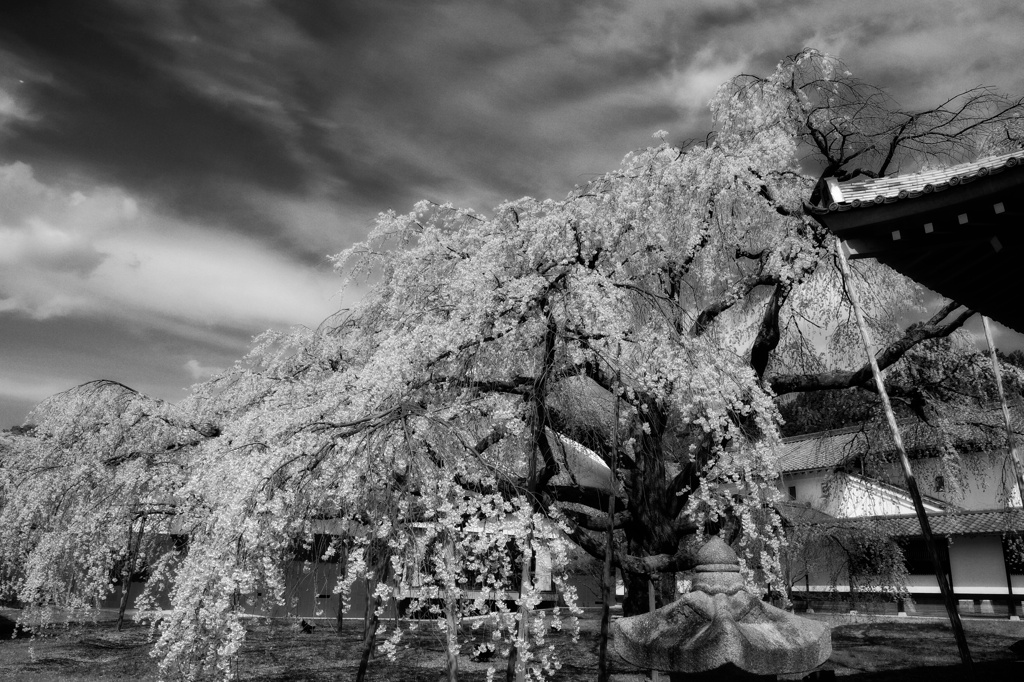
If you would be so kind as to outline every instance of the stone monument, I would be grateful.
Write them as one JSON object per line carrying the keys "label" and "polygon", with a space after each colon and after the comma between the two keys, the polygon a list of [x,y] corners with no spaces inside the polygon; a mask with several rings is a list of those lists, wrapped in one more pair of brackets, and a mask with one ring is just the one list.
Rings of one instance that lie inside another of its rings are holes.
{"label": "stone monument", "polygon": [[729,545],[715,535],[699,550],[692,590],[674,602],[652,612],[619,619],[613,623],[614,648],[625,660],[637,666],[673,673],[689,673],[684,679],[694,679],[694,673],[705,673],[699,677],[728,679],[796,673],[812,670],[828,659],[831,653],[830,626],[826,623],[803,618],[770,605],[748,591],[739,572],[739,560]]}

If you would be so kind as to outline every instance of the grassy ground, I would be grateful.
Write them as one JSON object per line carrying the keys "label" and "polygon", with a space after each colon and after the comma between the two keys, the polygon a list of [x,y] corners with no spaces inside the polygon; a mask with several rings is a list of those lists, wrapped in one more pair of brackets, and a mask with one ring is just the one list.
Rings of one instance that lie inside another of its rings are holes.
{"label": "grassy ground", "polygon": [[[37,638],[6,639],[0,643],[0,680],[24,680],[30,682],[93,682],[123,680],[146,682],[157,679],[157,664],[149,655],[149,629],[130,623],[119,633],[110,621],[59,628]],[[824,667],[849,680],[964,680],[949,627],[942,620],[820,615],[833,625],[833,655]],[[360,648],[359,625],[348,622],[339,635],[326,621],[308,635],[287,623],[253,623],[247,644],[237,660],[238,678],[266,682],[286,682],[353,679],[358,665]],[[1003,680],[1024,679],[1024,622],[968,620],[966,627],[979,678],[998,675]],[[439,634],[430,627],[421,627],[414,638],[406,639],[395,663],[379,657],[371,662],[369,679],[380,681],[436,682],[443,679],[443,648]],[[566,634],[552,633],[552,640],[563,654],[564,664],[555,679],[576,682],[596,680],[599,621],[593,613],[583,620],[581,642],[573,645]],[[460,679],[474,682],[486,679],[487,664],[462,658]],[[639,671],[619,661],[613,668],[620,680],[639,679]],[[502,674],[504,661],[495,661]]]}

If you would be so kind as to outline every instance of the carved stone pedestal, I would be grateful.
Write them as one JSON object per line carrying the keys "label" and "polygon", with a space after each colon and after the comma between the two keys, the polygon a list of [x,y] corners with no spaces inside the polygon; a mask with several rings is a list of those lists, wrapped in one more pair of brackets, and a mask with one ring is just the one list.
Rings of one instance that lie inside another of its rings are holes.
{"label": "carved stone pedestal", "polygon": [[672,673],[670,680],[702,680],[775,679],[776,675],[812,671],[832,654],[829,624],[799,617],[763,602],[747,590],[739,573],[738,559],[732,549],[720,538],[714,536],[700,550],[692,590],[676,601],[650,613],[620,619],[613,624],[614,647],[624,659],[637,666]]}

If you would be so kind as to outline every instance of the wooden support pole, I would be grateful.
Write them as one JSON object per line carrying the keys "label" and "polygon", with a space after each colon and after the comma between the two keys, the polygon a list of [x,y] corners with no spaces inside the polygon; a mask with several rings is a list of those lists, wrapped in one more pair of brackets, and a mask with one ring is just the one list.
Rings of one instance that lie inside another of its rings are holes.
{"label": "wooden support pole", "polygon": [[[653,613],[656,609],[655,584],[652,576],[648,580],[648,604],[649,612]],[[662,674],[659,671],[651,669],[650,674],[650,680],[653,682],[662,682],[663,678]]]}
{"label": "wooden support pole", "polygon": [[527,594],[532,587],[531,580],[530,565],[532,557],[532,533],[527,534],[527,548],[523,555],[521,563],[520,586],[519,593],[521,604],[518,614],[520,618],[517,631],[517,644],[514,644],[510,652],[507,667],[506,678],[507,682],[526,682],[526,663],[521,660],[520,643],[525,648],[529,635],[529,613]]}
{"label": "wooden support pole", "polygon": [[610,678],[610,668],[608,664],[607,655],[610,621],[610,609],[616,598],[615,574],[613,567],[614,523],[616,500],[616,477],[618,446],[619,413],[620,407],[619,397],[617,392],[615,397],[614,420],[612,427],[612,438],[611,459],[609,471],[610,492],[609,496],[608,517],[603,574],[603,599],[599,651],[599,682],[608,682]]}
{"label": "wooden support pole", "polygon": [[1016,612],[1016,602],[1013,590],[1012,575],[1009,558],[1006,551],[1006,538],[1000,537],[1000,546],[1003,562],[1008,593],[1008,613],[1009,619],[1015,621],[1020,619]]}
{"label": "wooden support pole", "polygon": [[855,314],[879,396],[882,402],[890,430],[897,450],[907,486],[913,501],[924,539],[934,566],[936,578],[944,600],[962,662],[970,676],[973,667],[971,656],[953,592],[946,575],[945,569],[934,540],[923,502],[906,453],[899,429],[876,359],[876,352],[856,292],[848,262],[841,241],[837,238],[835,242],[835,248],[848,295]]}
{"label": "wooden support pole", "polygon": [[[446,623],[445,653],[447,678],[448,682],[458,682],[459,674],[459,620],[458,615],[459,603],[452,591],[447,591],[445,601],[444,612]],[[453,538],[448,536],[445,541],[445,559],[449,566],[457,565]],[[524,582],[529,579],[528,564],[524,564],[523,573]]]}
{"label": "wooden support pole", "polygon": [[[346,541],[342,543],[341,554],[339,563],[339,567],[341,574],[341,582],[344,583],[347,577],[348,569],[348,561],[349,547],[346,536]],[[345,611],[345,607],[344,598],[339,593],[337,619],[337,632],[340,636],[343,630],[343,626]]]}
{"label": "wooden support pole", "polygon": [[1024,465],[1022,465],[1020,455],[1017,449],[1013,432],[1011,418],[1001,379],[1001,372],[996,354],[989,318],[982,315],[984,329],[989,350],[990,359],[994,375],[1001,406],[1007,437],[1008,455],[1015,474],[1016,485],[1022,506],[1024,506]]}
{"label": "wooden support pole", "polygon": [[[537,495],[538,481],[537,457],[540,453],[546,438],[545,431],[547,424],[546,409],[544,403],[547,391],[547,384],[554,363],[556,343],[556,324],[553,317],[549,314],[544,339],[543,353],[538,373],[534,380],[533,390],[531,396],[532,404],[531,427],[532,437],[527,449],[528,467],[527,494],[534,511],[538,509]],[[527,533],[526,550],[523,554],[521,569],[519,621],[517,643],[511,647],[506,670],[506,682],[526,682],[527,675],[526,664],[519,650],[519,644],[526,648],[529,634],[528,625],[531,608],[524,593],[532,589],[530,564],[535,554],[533,547],[533,533],[532,529]]]}

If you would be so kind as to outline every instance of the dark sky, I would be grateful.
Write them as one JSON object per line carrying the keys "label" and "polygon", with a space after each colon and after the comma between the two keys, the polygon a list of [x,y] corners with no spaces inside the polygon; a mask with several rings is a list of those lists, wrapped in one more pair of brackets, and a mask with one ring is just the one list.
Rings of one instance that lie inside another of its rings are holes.
{"label": "dark sky", "polygon": [[859,77],[884,86],[906,106],[924,105],[978,84],[1024,93],[1024,10],[1018,0],[975,2],[863,0],[855,2],[724,0],[590,2],[549,0],[396,0],[78,1],[7,0],[0,4],[0,400],[0,427],[20,422],[31,405],[47,395],[92,378],[114,378],[160,398],[179,399],[187,386],[242,356],[252,336],[266,328],[315,323],[350,300],[326,260],[365,234],[378,211],[406,211],[421,197],[483,210],[520,195],[561,198],[576,184],[615,167],[627,151],[648,145],[658,129],[677,141],[704,136],[710,125],[706,104],[719,84],[738,72],[768,73],[780,58],[811,45],[840,56]]}

